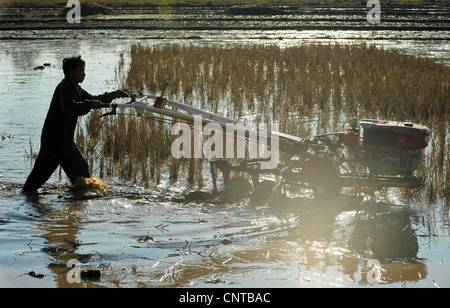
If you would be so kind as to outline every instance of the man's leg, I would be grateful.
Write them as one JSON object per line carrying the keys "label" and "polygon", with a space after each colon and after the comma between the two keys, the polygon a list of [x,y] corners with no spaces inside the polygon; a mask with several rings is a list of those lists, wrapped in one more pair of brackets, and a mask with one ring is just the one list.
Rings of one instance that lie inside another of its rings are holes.
{"label": "man's leg", "polygon": [[59,162],[58,158],[54,155],[44,154],[39,153],[32,171],[28,177],[27,181],[25,183],[22,192],[34,192],[44,184],[51,176],[58,166]]}
{"label": "man's leg", "polygon": [[75,147],[74,151],[64,156],[61,160],[61,165],[64,171],[69,178],[73,185],[75,183],[77,178],[81,177],[86,178],[90,178],[89,166],[84,158],[78,148]]}

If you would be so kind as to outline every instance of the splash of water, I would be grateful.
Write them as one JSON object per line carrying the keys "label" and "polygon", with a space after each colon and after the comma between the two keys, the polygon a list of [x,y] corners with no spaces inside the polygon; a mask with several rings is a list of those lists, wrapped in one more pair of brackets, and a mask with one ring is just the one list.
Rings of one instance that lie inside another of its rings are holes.
{"label": "splash of water", "polygon": [[99,191],[105,193],[109,192],[108,187],[108,183],[102,180],[101,178],[97,177],[93,177],[89,178],[79,178],[74,184],[74,188],[77,190],[81,190],[89,192],[90,191]]}

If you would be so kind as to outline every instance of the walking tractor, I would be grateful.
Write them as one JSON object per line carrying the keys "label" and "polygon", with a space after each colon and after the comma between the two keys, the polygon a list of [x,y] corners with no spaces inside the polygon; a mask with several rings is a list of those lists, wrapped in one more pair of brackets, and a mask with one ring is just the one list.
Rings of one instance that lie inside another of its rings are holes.
{"label": "walking tractor", "polygon": [[[225,186],[229,184],[231,171],[249,173],[255,189],[260,186],[260,175],[271,174],[278,178],[277,185],[283,193],[294,192],[304,188],[311,189],[315,195],[338,195],[343,187],[355,187],[357,194],[362,187],[395,187],[418,188],[423,185],[423,178],[415,175],[421,158],[421,150],[427,148],[430,138],[430,131],[427,127],[409,122],[386,121],[365,119],[358,121],[355,117],[350,125],[346,125],[343,131],[316,135],[306,138],[302,138],[274,131],[267,131],[269,137],[277,136],[279,143],[279,150],[291,156],[290,160],[284,163],[279,162],[277,168],[269,169],[260,168],[265,159],[247,159],[236,165],[227,160],[214,160],[210,162],[214,190],[217,190],[218,171],[222,172]],[[160,96],[129,93],[131,102],[123,104],[104,104],[103,108],[112,108],[112,111],[102,116],[116,114],[116,108],[135,108],[138,114],[148,111],[165,117],[192,124],[201,116],[202,125],[217,123],[225,129],[227,123],[244,125],[234,127],[245,127],[244,123],[207,111],[164,98],[163,94],[167,84]],[[250,135],[246,127],[244,134]]]}

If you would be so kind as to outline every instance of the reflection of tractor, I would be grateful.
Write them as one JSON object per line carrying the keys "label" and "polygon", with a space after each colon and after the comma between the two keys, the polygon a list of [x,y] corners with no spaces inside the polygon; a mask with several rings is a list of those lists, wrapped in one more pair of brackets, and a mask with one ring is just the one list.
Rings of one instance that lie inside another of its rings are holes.
{"label": "reflection of tractor", "polygon": [[[283,134],[280,135],[280,150],[293,155],[290,162],[274,170],[261,170],[258,166],[258,161],[252,160],[244,161],[239,166],[234,166],[224,161],[212,162],[212,169],[218,168],[223,171],[225,177],[229,176],[231,170],[248,172],[252,175],[253,183],[257,187],[259,174],[266,173],[281,175],[281,188],[291,190],[296,186],[304,186],[313,190],[316,195],[331,194],[338,194],[342,187],[403,187],[416,188],[421,185],[422,179],[413,175],[418,167],[420,156],[420,150],[427,147],[429,140],[430,132],[427,127],[407,122],[401,122],[370,120],[363,120],[358,124],[355,118],[350,129],[348,126],[344,132],[331,133],[318,135],[303,139]],[[213,179],[215,184],[216,171],[213,171]]]}
{"label": "reflection of tractor", "polygon": [[370,211],[357,218],[350,240],[350,245],[359,253],[363,254],[369,251],[373,254],[373,258],[380,260],[400,258],[408,259],[413,259],[417,257],[418,249],[418,244],[417,237],[411,225],[411,217],[409,212],[405,209],[397,211],[387,208],[382,208],[382,213],[375,210],[372,214]]}

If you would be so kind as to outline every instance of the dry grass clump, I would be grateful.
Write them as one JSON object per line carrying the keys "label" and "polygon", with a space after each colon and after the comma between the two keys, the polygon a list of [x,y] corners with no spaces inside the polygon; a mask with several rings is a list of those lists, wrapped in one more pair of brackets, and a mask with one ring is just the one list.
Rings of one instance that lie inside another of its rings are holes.
{"label": "dry grass clump", "polygon": [[[170,81],[168,96],[173,99],[246,122],[280,123],[280,131],[303,137],[313,134],[340,130],[351,117],[389,119],[403,121],[408,120],[427,125],[433,130],[433,142],[422,167],[422,174],[433,174],[433,183],[428,182],[428,193],[442,196],[448,193],[449,147],[448,143],[449,127],[450,68],[432,60],[403,54],[394,50],[385,50],[367,44],[347,45],[303,45],[284,48],[272,45],[194,46],[179,45],[147,46],[137,44],[131,47],[129,67],[122,60],[117,69],[117,77],[122,86],[131,90],[158,93],[164,81]],[[175,161],[170,154],[171,137],[169,125],[156,121],[123,115],[99,120],[97,114],[91,114],[79,132],[79,140],[92,165],[96,163],[101,175],[118,176],[127,180],[148,182],[149,178],[158,180],[161,168],[167,166],[175,179],[180,170],[188,170],[188,177],[201,179],[201,161]]]}
{"label": "dry grass clump", "polygon": [[143,89],[153,92],[159,91],[164,80],[171,81],[170,95],[183,100],[193,101],[201,107],[214,111],[222,110],[239,119],[245,111],[276,118],[293,113],[301,116],[315,108],[322,111],[333,110],[363,116],[376,114],[382,117],[391,118],[396,117],[422,121],[435,116],[442,118],[449,112],[448,96],[450,84],[449,68],[432,60],[406,55],[396,51],[387,51],[371,45],[349,45],[343,46],[337,45],[305,45],[290,47],[252,45],[248,46],[216,47],[206,46],[202,47],[175,45],[150,47],[134,44],[131,49],[131,65],[124,83],[131,89]]}

